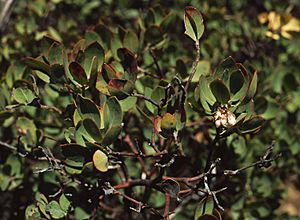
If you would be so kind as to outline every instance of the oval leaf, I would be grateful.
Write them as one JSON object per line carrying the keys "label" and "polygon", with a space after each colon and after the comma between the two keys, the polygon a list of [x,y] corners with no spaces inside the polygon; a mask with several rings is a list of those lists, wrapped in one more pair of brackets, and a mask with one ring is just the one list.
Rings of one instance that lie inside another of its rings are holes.
{"label": "oval leaf", "polygon": [[210,88],[217,101],[221,103],[222,104],[227,104],[230,98],[230,94],[228,89],[222,81],[218,79],[217,79],[210,83]]}
{"label": "oval leaf", "polygon": [[247,98],[248,100],[253,98],[256,92],[257,88],[257,72],[255,71],[249,87],[247,94]]}
{"label": "oval leaf", "polygon": [[131,31],[133,30],[128,30],[130,31],[127,31],[124,37],[123,44],[125,48],[127,48],[132,51],[136,53],[138,51],[139,47],[139,41],[138,37],[135,32]]}
{"label": "oval leaf", "polygon": [[239,130],[242,134],[253,133],[258,132],[261,128],[265,122],[265,119],[260,116],[256,116],[250,119],[251,120],[246,121],[240,126]]}
{"label": "oval leaf", "polygon": [[189,36],[191,38],[196,42],[200,39],[203,34],[204,30],[203,18],[202,17],[201,13],[195,8],[191,6],[187,6],[185,9],[184,20],[185,30],[185,34]]}
{"label": "oval leaf", "polygon": [[82,85],[86,84],[87,82],[87,76],[82,66],[78,63],[74,61],[75,62],[70,63],[69,68],[69,70],[73,77],[75,81]]}
{"label": "oval leaf", "polygon": [[17,89],[13,89],[13,96],[15,100],[19,103],[24,104],[26,105],[31,103],[36,97],[32,91],[30,89],[26,88],[15,88]]}
{"label": "oval leaf", "polygon": [[84,58],[84,63],[83,68],[84,66],[85,71],[89,77],[91,76],[92,68],[92,66],[94,58],[96,58],[98,66],[97,69],[98,71],[100,66],[101,68],[104,61],[104,57],[105,53],[104,50],[101,45],[97,42],[94,42],[87,46],[87,47],[84,52],[85,57]]}
{"label": "oval leaf", "polygon": [[100,129],[101,122],[100,113],[100,112],[97,106],[91,99],[84,97],[83,96],[79,94],[76,99],[76,103],[77,109],[79,115],[82,119],[89,118],[93,120]]}
{"label": "oval leaf", "polygon": [[108,159],[107,155],[100,150],[99,150],[95,151],[95,152],[93,156],[93,161],[95,168],[101,172],[107,172],[108,170]]}
{"label": "oval leaf", "polygon": [[51,201],[46,207],[46,211],[49,212],[52,218],[57,219],[63,218],[66,214],[61,208],[58,202],[54,201]]}

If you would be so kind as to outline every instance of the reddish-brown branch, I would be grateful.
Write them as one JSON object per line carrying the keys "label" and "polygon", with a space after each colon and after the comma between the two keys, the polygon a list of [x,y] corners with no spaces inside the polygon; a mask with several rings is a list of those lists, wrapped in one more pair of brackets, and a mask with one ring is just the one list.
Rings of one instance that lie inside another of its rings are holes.
{"label": "reddish-brown branch", "polygon": [[154,182],[152,180],[146,179],[138,179],[136,180],[131,180],[127,182],[113,186],[113,188],[117,190],[117,189],[121,189],[130,187],[135,186],[152,186],[150,185]]}
{"label": "reddish-brown branch", "polygon": [[169,220],[169,216],[170,204],[170,197],[169,193],[166,193],[165,196],[165,205],[164,216],[164,220]]}
{"label": "reddish-brown branch", "polygon": [[141,163],[141,167],[144,173],[148,176],[148,174],[149,174],[144,161],[143,159],[138,152],[133,142],[129,136],[130,135],[126,135],[124,140],[130,147],[133,152],[133,153],[137,155],[137,160],[138,158],[140,165]]}
{"label": "reddish-brown branch", "polygon": [[207,173],[202,173],[198,175],[193,177],[175,177],[163,176],[162,179],[164,180],[171,179],[175,181],[188,182],[193,182],[199,180],[203,178],[207,175],[209,174]]}

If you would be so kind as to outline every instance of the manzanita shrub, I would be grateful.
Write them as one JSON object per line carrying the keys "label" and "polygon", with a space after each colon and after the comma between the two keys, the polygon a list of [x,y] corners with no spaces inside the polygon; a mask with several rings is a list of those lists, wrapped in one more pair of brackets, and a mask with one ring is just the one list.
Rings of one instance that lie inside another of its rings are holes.
{"label": "manzanita shrub", "polygon": [[[9,66],[2,88],[0,120],[4,129],[2,133],[10,131],[10,142],[1,141],[0,145],[12,151],[0,167],[0,186],[2,191],[15,190],[21,186],[30,188],[24,213],[25,219],[193,219],[197,220],[212,219],[237,219],[233,214],[238,205],[231,207],[238,200],[235,196],[245,190],[245,177],[243,173],[251,169],[261,170],[270,167],[279,154],[274,154],[272,139],[268,140],[271,146],[263,146],[259,157],[242,165],[235,162],[231,157],[242,156],[248,139],[253,138],[263,128],[267,120],[259,114],[265,101],[261,94],[256,94],[258,85],[258,75],[253,66],[236,62],[233,57],[226,57],[211,71],[201,58],[201,40],[205,31],[204,21],[200,12],[190,5],[184,8],[183,23],[187,40],[193,42],[195,58],[191,64],[175,57],[174,69],[161,69],[159,62],[169,62],[160,58],[161,53],[173,53],[167,46],[172,43],[165,32],[177,24],[171,13],[156,19],[154,10],[149,10],[145,20],[139,19],[139,28],[133,29],[100,23],[85,32],[84,36],[75,43],[66,46],[57,38],[48,36],[43,38],[40,49],[41,53],[38,57],[27,57],[22,59],[22,64]],[[237,155],[229,154],[228,145],[236,146]],[[256,204],[259,213],[265,212]],[[244,197],[239,204],[243,206]]]}

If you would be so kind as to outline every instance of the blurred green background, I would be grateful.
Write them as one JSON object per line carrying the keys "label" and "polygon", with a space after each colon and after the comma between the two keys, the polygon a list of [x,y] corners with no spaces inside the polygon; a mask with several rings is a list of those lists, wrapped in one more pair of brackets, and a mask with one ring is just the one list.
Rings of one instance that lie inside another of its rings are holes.
{"label": "blurred green background", "polygon": [[[282,158],[266,171],[252,170],[238,178],[233,178],[231,190],[222,196],[221,201],[225,206],[224,219],[300,219],[300,171],[299,167],[300,155],[300,37],[300,0],[263,0],[225,1],[213,0],[176,1],[166,0],[162,1],[122,0],[118,1],[106,0],[21,0],[14,2],[10,16],[2,28],[0,39],[0,70],[2,94],[0,96],[0,141],[9,142],[14,138],[12,125],[16,121],[2,112],[9,103],[9,93],[15,81],[23,77],[24,65],[21,60],[26,56],[36,57],[44,51],[44,38],[50,37],[64,44],[66,48],[70,48],[83,36],[88,37],[91,29],[96,25],[102,24],[114,30],[120,26],[139,32],[142,26],[146,29],[153,25],[160,27],[160,33],[148,32],[148,41],[159,42],[158,61],[164,73],[171,74],[178,72],[183,74],[191,67],[194,55],[194,43],[184,35],[183,12],[185,6],[191,5],[199,9],[204,17],[205,31],[201,41],[201,64],[204,71],[212,71],[220,61],[229,56],[242,63],[250,63],[258,72],[258,90],[255,102],[257,110],[268,122],[256,136],[249,136],[244,139],[233,137],[228,140],[228,149],[219,153],[227,156],[228,163],[235,167],[255,161],[265,150],[265,146],[276,140],[275,151],[282,153]],[[26,207],[35,201],[32,195],[38,184],[33,184],[28,170],[23,168],[29,164],[21,163],[17,157],[13,157],[5,150],[0,147],[0,219],[23,219]],[[174,219],[192,219],[194,206],[190,206]],[[49,87],[45,94],[56,96]],[[51,186],[51,176],[47,175],[48,180],[42,180]],[[14,168],[7,174],[6,166]],[[106,40],[104,35],[102,41],[105,49]],[[64,105],[56,101],[57,107]],[[43,181],[35,177],[33,181]],[[7,176],[14,177],[8,181]],[[46,132],[51,133],[51,127]],[[26,126],[33,126],[30,122]],[[51,123],[51,121],[39,123]]]}

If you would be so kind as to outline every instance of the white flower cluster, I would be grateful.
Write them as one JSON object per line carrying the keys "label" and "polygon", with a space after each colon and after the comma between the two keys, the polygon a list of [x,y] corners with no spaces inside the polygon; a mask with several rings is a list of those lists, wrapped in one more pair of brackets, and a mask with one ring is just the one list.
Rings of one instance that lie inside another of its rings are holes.
{"label": "white flower cluster", "polygon": [[226,127],[230,127],[236,124],[236,118],[234,114],[228,110],[227,106],[223,107],[223,105],[221,108],[220,106],[214,114],[213,117],[214,117],[214,121],[217,128],[219,128],[221,126]]}

